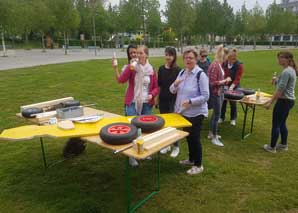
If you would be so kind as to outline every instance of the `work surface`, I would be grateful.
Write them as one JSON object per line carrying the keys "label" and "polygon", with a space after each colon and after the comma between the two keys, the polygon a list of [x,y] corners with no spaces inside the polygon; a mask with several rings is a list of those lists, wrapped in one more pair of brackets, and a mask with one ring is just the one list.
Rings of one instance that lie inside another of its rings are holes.
{"label": "work surface", "polygon": [[[86,115],[102,114],[104,118],[95,123],[87,123],[83,124],[79,123],[75,123],[75,128],[70,130],[65,130],[61,129],[56,125],[47,125],[43,126],[35,125],[29,125],[5,130],[0,134],[0,139],[5,140],[17,141],[20,140],[29,140],[33,138],[44,137],[64,138],[67,137],[78,137],[91,136],[98,135],[101,128],[107,125],[112,123],[119,122],[130,123],[130,121],[133,116],[127,117],[118,115],[103,111],[90,108],[86,108]],[[164,114],[158,115],[165,119],[165,127],[172,127],[179,128],[188,127],[192,125],[179,114],[171,113],[169,114]],[[38,122],[34,119],[30,119],[31,122]]]}

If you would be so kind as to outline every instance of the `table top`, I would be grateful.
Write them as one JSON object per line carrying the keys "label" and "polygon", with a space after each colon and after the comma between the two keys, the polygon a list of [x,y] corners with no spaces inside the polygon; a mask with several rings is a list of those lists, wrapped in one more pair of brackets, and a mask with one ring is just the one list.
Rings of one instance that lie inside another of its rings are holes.
{"label": "table top", "polygon": [[[143,154],[138,154],[134,149],[133,147],[122,152],[121,153],[127,156],[137,158],[135,159],[141,160],[146,158],[158,152],[162,149],[168,146],[173,144],[179,140],[187,136],[188,136],[189,133],[179,130],[175,130],[176,137],[172,137],[168,139],[166,138],[161,140],[157,146],[155,146],[149,150],[144,150]],[[86,141],[90,142],[113,151],[119,150],[128,146],[132,144],[132,143],[124,145],[110,145],[102,141],[100,137],[98,136],[91,136],[89,137],[83,137],[82,139]]]}

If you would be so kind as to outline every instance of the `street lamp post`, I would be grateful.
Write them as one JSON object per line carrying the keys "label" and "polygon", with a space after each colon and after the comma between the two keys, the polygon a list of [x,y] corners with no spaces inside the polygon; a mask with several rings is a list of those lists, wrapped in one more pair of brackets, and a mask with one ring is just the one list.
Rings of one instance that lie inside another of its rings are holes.
{"label": "street lamp post", "polygon": [[93,27],[94,41],[94,50],[95,56],[97,56],[97,52],[96,45],[97,47],[96,40],[96,34],[95,19],[95,12],[93,15]]}

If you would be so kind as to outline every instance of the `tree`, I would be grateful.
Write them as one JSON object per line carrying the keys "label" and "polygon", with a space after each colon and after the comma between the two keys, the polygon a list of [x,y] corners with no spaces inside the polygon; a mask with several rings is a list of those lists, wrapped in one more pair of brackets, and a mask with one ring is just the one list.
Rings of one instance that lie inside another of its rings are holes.
{"label": "tree", "polygon": [[143,11],[144,13],[145,24],[144,28],[145,33],[149,32],[154,37],[159,35],[160,33],[161,26],[162,26],[160,13],[159,8],[160,6],[159,1],[155,0],[146,0],[145,3]]}
{"label": "tree", "polygon": [[256,42],[257,36],[263,33],[264,33],[266,25],[266,19],[264,15],[264,13],[257,1],[256,4],[252,10],[249,13],[247,21],[247,32],[248,34],[253,36],[253,38],[254,44],[253,49],[256,49]]}
{"label": "tree", "polygon": [[225,26],[224,15],[224,14],[221,3],[217,0],[201,0],[203,1],[197,3],[196,6],[196,15],[194,27],[197,31],[197,33],[204,35],[210,35],[211,39],[211,43],[210,48],[211,49],[215,40],[215,36],[220,34],[223,35]]}
{"label": "tree", "polygon": [[1,37],[2,43],[3,55],[4,57],[7,56],[6,49],[5,38],[5,34],[7,31],[9,25],[10,15],[10,11],[13,7],[10,0],[1,0],[0,3],[0,25]]}
{"label": "tree", "polygon": [[50,30],[54,23],[54,18],[52,13],[50,9],[49,8],[49,1],[51,0],[33,0],[33,13],[31,19],[32,17],[33,22],[33,26],[32,28],[34,32],[36,32],[40,33],[41,37],[41,41],[43,50],[44,53],[45,51],[45,40],[44,42],[45,33]]}
{"label": "tree", "polygon": [[282,33],[282,25],[284,25],[283,20],[284,12],[282,8],[276,4],[275,0],[267,9],[266,12],[266,31],[268,34],[270,38],[270,50],[272,47],[272,35]]}
{"label": "tree", "polygon": [[58,0],[50,0],[50,7],[53,12],[55,19],[54,25],[56,29],[57,29],[61,32],[63,32],[64,42],[65,51],[65,55],[67,55],[67,46],[68,46],[67,42],[69,34],[72,30],[74,30],[78,29],[80,22],[80,17],[78,12],[75,6],[75,4],[74,0],[62,0],[64,1]]}
{"label": "tree", "polygon": [[248,19],[248,15],[249,13],[247,9],[246,8],[245,4],[243,4],[240,11],[237,11],[235,17],[234,21],[233,28],[234,35],[239,35],[240,37],[240,41],[241,39],[243,43],[243,47],[245,44],[245,35],[247,34],[246,30],[247,30]]}
{"label": "tree", "polygon": [[180,38],[181,52],[183,52],[183,35],[187,32],[191,32],[194,25],[193,20],[194,22],[194,9],[193,11],[194,2],[190,0],[167,0],[165,12],[164,13],[167,20],[167,23],[169,27],[170,27],[175,31],[177,35],[180,35]]}

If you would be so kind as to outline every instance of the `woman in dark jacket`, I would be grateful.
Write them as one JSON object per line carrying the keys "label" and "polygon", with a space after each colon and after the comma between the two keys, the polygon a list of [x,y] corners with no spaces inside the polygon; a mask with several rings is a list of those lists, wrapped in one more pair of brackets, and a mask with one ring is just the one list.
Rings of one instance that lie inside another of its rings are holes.
{"label": "woman in dark jacket", "polygon": [[[173,113],[176,99],[176,94],[172,94],[169,89],[171,85],[176,79],[181,69],[181,68],[177,66],[176,62],[177,60],[177,56],[176,49],[173,47],[167,47],[165,50],[165,65],[163,65],[159,68],[158,73],[158,85],[160,89],[159,100],[159,107],[160,113]],[[180,151],[178,142],[177,141],[174,145],[171,155],[173,158],[177,157]],[[161,150],[161,153],[164,154],[171,150],[170,146]]]}

